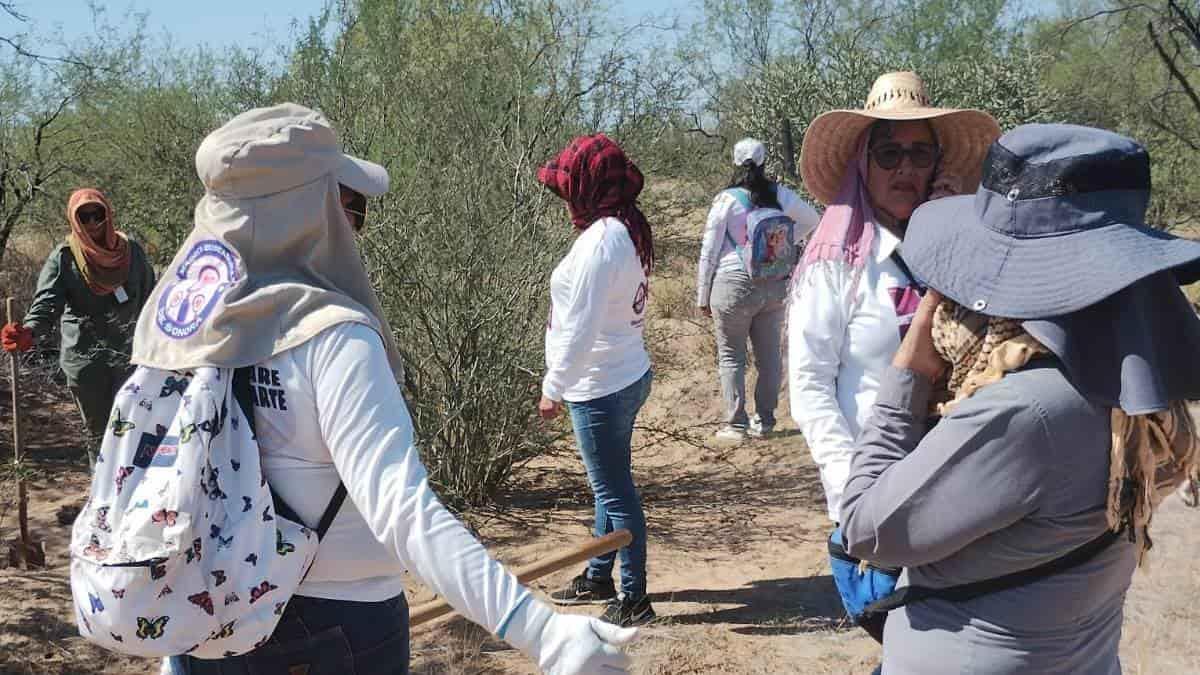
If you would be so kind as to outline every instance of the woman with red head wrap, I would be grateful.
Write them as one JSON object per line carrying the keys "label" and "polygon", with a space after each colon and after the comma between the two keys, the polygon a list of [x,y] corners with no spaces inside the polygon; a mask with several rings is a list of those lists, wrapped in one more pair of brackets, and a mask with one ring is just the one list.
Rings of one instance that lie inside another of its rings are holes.
{"label": "woman with red head wrap", "polygon": [[646,592],[646,539],[645,518],[631,471],[631,438],[635,417],[649,395],[652,373],[642,336],[648,291],[647,276],[653,267],[653,240],[651,229],[635,201],[643,186],[643,176],[618,145],[602,134],[579,137],[537,172],[537,179],[565,201],[578,237],[551,277],[551,316],[546,330],[546,369],[539,411],[544,419],[556,417],[565,401],[595,500],[595,535],[601,536],[617,529],[629,529],[634,541],[621,552],[621,597],[617,595],[612,576],[616,553],[593,558],[586,569],[565,588],[550,595],[558,604],[609,603],[604,620],[624,626],[644,623],[655,617]]}

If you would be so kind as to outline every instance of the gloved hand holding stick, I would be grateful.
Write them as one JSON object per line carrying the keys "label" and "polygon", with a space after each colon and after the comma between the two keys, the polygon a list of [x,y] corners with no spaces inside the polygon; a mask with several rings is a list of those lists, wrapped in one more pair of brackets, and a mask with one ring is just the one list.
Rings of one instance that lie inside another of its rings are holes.
{"label": "gloved hand holding stick", "polygon": [[[534,660],[542,671],[551,675],[602,672],[625,673],[630,659],[620,649],[637,638],[637,629],[619,627],[591,617],[557,613],[537,599],[530,598],[513,619],[514,626],[505,639]],[[632,536],[628,530],[620,529],[560,554],[525,566],[514,572],[522,584],[631,544]],[[410,626],[416,626],[454,611],[444,600],[438,599],[414,608],[410,616]]]}
{"label": "gloved hand holding stick", "polygon": [[[593,538],[586,543],[547,559],[537,561],[514,571],[519,581],[525,585],[544,576],[629,545],[633,538],[628,530],[620,529],[598,538]],[[453,612],[453,608],[443,600],[437,599],[414,608],[410,616],[410,626],[414,627]]]}

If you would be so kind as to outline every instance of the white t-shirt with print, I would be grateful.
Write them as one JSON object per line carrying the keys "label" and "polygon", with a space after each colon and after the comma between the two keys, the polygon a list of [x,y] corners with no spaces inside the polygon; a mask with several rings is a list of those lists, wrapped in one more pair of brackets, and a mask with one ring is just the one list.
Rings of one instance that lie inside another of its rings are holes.
{"label": "white t-shirt with print", "polygon": [[616,218],[606,217],[595,222],[578,236],[567,254],[551,275],[551,311],[545,338],[546,373],[543,382],[543,394],[552,400],[578,402],[593,400],[620,391],[640,379],[651,366],[642,340],[648,299],[648,282],[625,224]]}

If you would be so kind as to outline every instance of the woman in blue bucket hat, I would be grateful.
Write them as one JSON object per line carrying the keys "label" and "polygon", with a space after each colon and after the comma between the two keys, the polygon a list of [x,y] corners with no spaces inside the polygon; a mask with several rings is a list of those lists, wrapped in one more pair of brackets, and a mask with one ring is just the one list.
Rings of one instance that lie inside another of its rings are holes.
{"label": "woman in blue bucket hat", "polygon": [[[1102,130],[1069,125],[1027,125],[1016,128],[991,146],[977,193],[930,202],[915,211],[905,241],[905,256],[915,275],[929,287],[859,438],[841,508],[846,547],[853,556],[905,569],[898,591],[870,609],[887,613],[882,669],[886,674],[1121,673],[1118,652],[1125,596],[1133,572],[1150,546],[1148,530],[1153,511],[1197,466],[1200,444],[1184,401],[1200,396],[1200,322],[1178,286],[1200,279],[1200,243],[1168,235],[1144,224],[1150,185],[1150,161],[1144,148],[1128,138]],[[927,421],[934,412],[943,416],[931,430]]]}

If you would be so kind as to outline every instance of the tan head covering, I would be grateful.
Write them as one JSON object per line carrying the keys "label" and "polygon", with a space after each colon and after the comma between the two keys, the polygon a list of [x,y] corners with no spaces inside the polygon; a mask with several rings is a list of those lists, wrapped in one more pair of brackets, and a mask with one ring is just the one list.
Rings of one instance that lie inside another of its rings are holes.
{"label": "tan head covering", "polygon": [[877,120],[929,120],[943,154],[941,166],[944,173],[962,178],[962,193],[973,192],[979,183],[982,163],[990,144],[1000,136],[1000,126],[990,114],[979,110],[939,108],[931,105],[924,83],[915,72],[887,72],[875,81],[862,110],[835,110],[824,113],[815,119],[804,134],[801,156],[801,173],[806,189],[824,204],[831,204],[837,196],[846,170],[854,156],[863,133]]}
{"label": "tan head covering", "polygon": [[354,233],[340,206],[337,170],[347,160],[328,121],[319,113],[292,103],[252,110],[235,117],[203,140],[196,154],[197,173],[208,191],[195,208],[194,228],[156,286],[140,316],[134,338],[132,363],[175,370],[200,366],[239,367],[252,365],[303,343],[330,326],[345,322],[365,323],[382,335],[397,382],[403,379],[403,365],[357,249]]}
{"label": "tan head covering", "polygon": [[[74,191],[68,199],[67,216],[71,231],[67,238],[67,242],[85,283],[94,294],[101,295],[109,294],[127,281],[130,265],[130,247],[126,235],[116,230],[114,212],[111,204],[103,193],[96,189],[86,188]],[[96,205],[104,209],[106,219],[96,229],[100,236],[93,236],[93,232],[79,221],[78,211],[87,205]]]}

